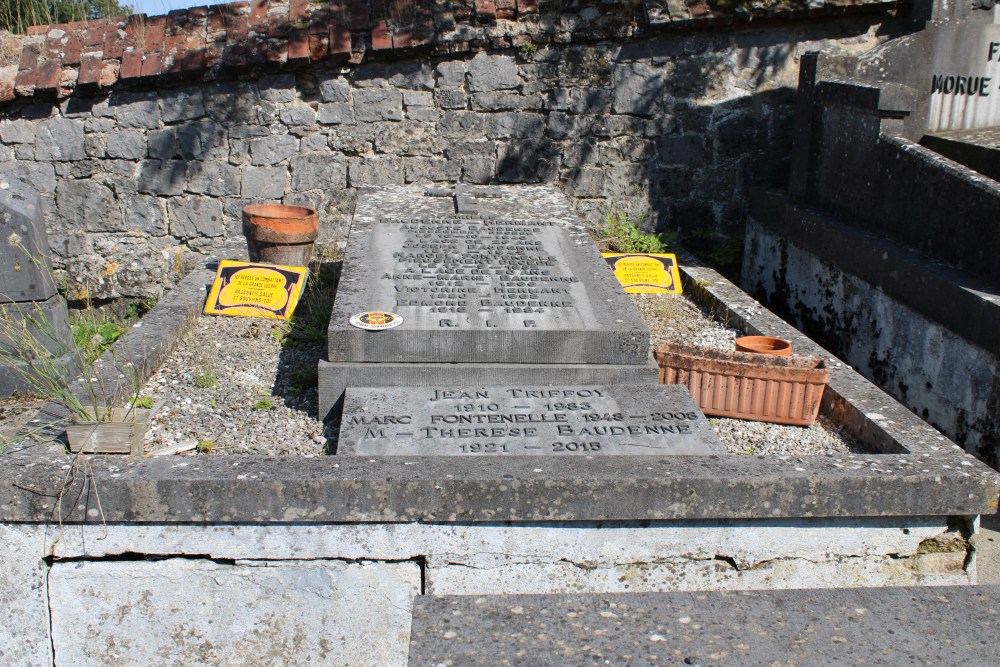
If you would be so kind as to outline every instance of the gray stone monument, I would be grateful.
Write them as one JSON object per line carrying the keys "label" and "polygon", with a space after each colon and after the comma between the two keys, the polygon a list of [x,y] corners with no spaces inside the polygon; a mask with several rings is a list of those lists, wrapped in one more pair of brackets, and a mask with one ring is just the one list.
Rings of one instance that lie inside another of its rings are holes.
{"label": "gray stone monument", "polygon": [[490,387],[347,388],[337,455],[474,456],[536,455],[583,457],[615,455],[721,455],[727,453],[709,423],[684,386],[674,385],[544,386]]}
{"label": "gray stone monument", "polygon": [[[320,415],[326,417],[347,387],[638,384],[657,384],[658,370],[649,353],[649,333],[641,317],[617,283],[565,197],[550,186],[427,188],[395,185],[360,195],[347,244],[347,253],[328,332],[328,361],[319,362]],[[397,327],[374,332],[353,326],[350,319],[366,312],[389,312],[403,318]]]}
{"label": "gray stone monument", "polygon": [[[3,321],[0,331],[0,348],[6,363],[0,365],[0,395],[7,396],[30,388],[24,374],[30,370],[29,361],[17,361],[17,357],[23,357],[28,347],[46,351],[55,357],[53,366],[68,383],[77,373],[78,367],[67,319],[66,302],[57,292],[50,270],[48,259],[48,243],[38,194],[24,182],[0,174],[0,317]],[[29,337],[34,342],[26,346]]]}

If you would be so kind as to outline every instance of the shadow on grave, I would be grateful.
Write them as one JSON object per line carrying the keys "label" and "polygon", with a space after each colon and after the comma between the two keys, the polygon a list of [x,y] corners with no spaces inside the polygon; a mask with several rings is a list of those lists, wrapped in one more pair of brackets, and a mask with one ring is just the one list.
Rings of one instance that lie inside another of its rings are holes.
{"label": "shadow on grave", "polygon": [[[306,287],[294,312],[287,324],[282,340],[274,386],[272,393],[291,409],[304,412],[314,419],[318,417],[318,362],[326,356],[327,340],[327,331],[342,264],[340,259],[321,258],[310,263],[310,272]],[[338,420],[335,414],[324,423],[323,436],[327,438],[326,453],[335,453]]]}

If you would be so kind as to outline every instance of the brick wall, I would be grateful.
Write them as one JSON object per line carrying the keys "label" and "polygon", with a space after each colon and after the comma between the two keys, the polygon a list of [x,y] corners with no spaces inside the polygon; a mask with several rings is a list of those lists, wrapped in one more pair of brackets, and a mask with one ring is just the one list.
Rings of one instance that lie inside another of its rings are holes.
{"label": "brick wall", "polygon": [[[358,187],[403,182],[554,182],[565,187],[586,217],[625,203],[650,209],[646,224],[666,229],[736,229],[745,217],[747,184],[782,182],[786,173],[797,59],[805,50],[830,47],[860,50],[875,44],[875,29],[895,4],[824,5],[814,11],[785,4],[755,11],[760,16],[715,13],[699,0],[658,12],[639,4],[579,2],[555,13],[526,1],[432,3],[272,2],[181,10],[167,16],[36,28],[24,48],[15,84],[0,107],[0,172],[28,179],[41,193],[55,262],[70,297],[156,296],[182,274],[192,256],[240,234],[240,209],[250,201],[305,203],[321,210],[325,239],[342,235]],[[853,17],[831,18],[852,9],[870,10]]]}

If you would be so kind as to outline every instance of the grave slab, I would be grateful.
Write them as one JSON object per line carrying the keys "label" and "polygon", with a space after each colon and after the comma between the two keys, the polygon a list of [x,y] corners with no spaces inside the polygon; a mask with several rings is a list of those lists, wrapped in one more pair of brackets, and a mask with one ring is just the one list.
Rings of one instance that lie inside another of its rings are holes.
{"label": "grave slab", "polygon": [[[491,384],[538,382],[553,368],[560,383],[619,383],[623,368],[632,373],[630,382],[656,384],[656,369],[649,356],[649,331],[617,282],[564,195],[547,186],[433,188],[392,186],[366,192],[359,197],[328,333],[328,361],[319,363],[320,414],[326,417],[347,386],[455,384],[470,371]],[[378,332],[352,326],[351,317],[372,311],[401,315],[402,324]]]}
{"label": "grave slab", "polygon": [[1000,632],[1000,615],[995,613],[1000,587],[947,587],[943,586],[821,590],[680,592],[588,595],[422,596],[415,601],[408,664],[412,667],[439,665],[585,665],[608,664],[651,665],[788,665],[907,664],[933,665],[990,664],[993,638]]}
{"label": "grave slab", "polygon": [[515,387],[348,388],[346,395],[338,448],[339,455],[507,456],[512,455],[548,456],[564,458],[620,455],[722,455],[727,452],[686,389],[678,385],[542,386],[526,385]]}
{"label": "grave slab", "polygon": [[[566,198],[550,188],[503,188],[501,193],[479,203],[476,215],[456,214],[451,198],[425,195],[423,187],[390,188],[360,197],[352,224],[343,274],[339,284],[329,330],[329,357],[330,361],[643,364],[648,358],[649,333],[639,315],[616,282],[584,228],[577,221]],[[373,333],[350,325],[351,316],[367,311],[389,311],[402,316],[401,326]]]}

